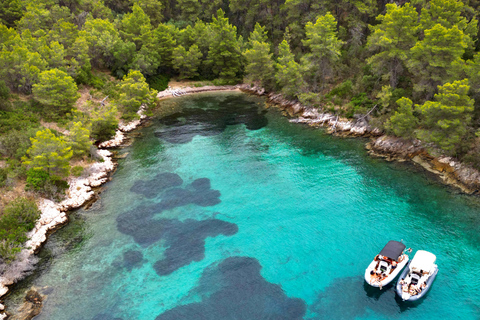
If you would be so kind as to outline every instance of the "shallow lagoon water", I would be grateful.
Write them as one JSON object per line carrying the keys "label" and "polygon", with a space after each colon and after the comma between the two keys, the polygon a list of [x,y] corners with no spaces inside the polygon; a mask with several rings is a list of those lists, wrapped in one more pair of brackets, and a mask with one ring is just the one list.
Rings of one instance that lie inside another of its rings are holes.
{"label": "shallow lagoon water", "polygon": [[[263,99],[239,93],[208,93],[161,102],[180,111],[174,115],[154,120],[152,126],[141,129],[142,136],[122,151],[128,155],[122,159],[112,181],[105,186],[100,200],[87,210],[83,209],[72,214],[72,222],[52,236],[42,252],[43,261],[38,271],[23,283],[7,302],[13,309],[21,299],[22,290],[34,284],[48,294],[43,312],[34,319],[158,319],[439,319],[478,319],[480,315],[480,281],[476,275],[480,261],[480,202],[478,198],[463,195],[439,183],[436,178],[409,164],[391,163],[367,156],[362,139],[341,139],[324,134],[321,130],[290,123],[275,110],[266,110]],[[387,241],[392,239],[401,240],[409,247],[431,251],[436,254],[440,271],[431,290],[420,303],[403,303],[397,296],[390,285],[381,291],[365,285],[363,278],[364,269]]]}

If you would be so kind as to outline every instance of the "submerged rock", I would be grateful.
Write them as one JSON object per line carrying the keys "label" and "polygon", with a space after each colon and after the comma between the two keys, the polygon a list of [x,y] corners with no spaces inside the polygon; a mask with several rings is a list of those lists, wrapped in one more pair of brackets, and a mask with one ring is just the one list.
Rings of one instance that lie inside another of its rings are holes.
{"label": "submerged rock", "polygon": [[45,297],[38,292],[36,288],[32,287],[31,289],[27,291],[25,296],[23,305],[19,309],[18,313],[10,317],[9,319],[16,320],[28,320],[32,319],[40,313],[43,307],[43,302]]}

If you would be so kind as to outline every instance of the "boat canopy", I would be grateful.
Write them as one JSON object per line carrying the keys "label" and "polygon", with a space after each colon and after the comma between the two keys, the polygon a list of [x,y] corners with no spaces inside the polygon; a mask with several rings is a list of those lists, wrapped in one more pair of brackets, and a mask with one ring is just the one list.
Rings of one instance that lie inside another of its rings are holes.
{"label": "boat canopy", "polygon": [[418,250],[415,255],[410,264],[410,269],[415,272],[419,272],[422,271],[426,272],[430,272],[435,263],[436,259],[435,255],[429,252],[422,250]]}
{"label": "boat canopy", "polygon": [[398,258],[403,252],[406,247],[403,243],[397,241],[391,240],[385,246],[381,251],[379,254],[388,258],[396,261]]}

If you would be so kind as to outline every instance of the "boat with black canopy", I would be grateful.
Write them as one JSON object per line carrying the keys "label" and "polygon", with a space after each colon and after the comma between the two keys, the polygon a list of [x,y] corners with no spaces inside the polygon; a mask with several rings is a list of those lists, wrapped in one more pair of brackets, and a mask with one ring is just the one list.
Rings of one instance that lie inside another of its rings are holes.
{"label": "boat with black canopy", "polygon": [[370,286],[382,288],[382,287],[388,284],[396,278],[396,277],[406,265],[409,259],[408,255],[404,252],[406,247],[402,242],[391,240],[385,246],[369,265],[365,272],[365,280]]}

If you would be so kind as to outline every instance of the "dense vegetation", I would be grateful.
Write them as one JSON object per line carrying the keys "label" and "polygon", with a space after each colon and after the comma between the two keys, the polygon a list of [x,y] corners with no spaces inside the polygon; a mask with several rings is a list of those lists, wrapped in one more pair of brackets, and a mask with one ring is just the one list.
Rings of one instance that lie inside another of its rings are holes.
{"label": "dense vegetation", "polygon": [[419,138],[445,153],[480,167],[480,76],[479,29],[480,1],[470,0],[361,1],[259,0],[115,0],[0,0],[0,146],[0,188],[9,189],[19,180],[25,181],[26,189],[54,198],[67,186],[64,180],[69,174],[79,175],[83,170],[74,161],[86,161],[95,156],[93,141],[110,139],[120,119],[133,120],[140,105],[154,106],[156,90],[165,90],[170,78],[210,81],[214,84],[230,84],[242,82],[264,86],[267,90],[281,92],[288,98],[346,117],[357,117],[368,112],[373,118],[370,122],[392,134],[407,138]]}

